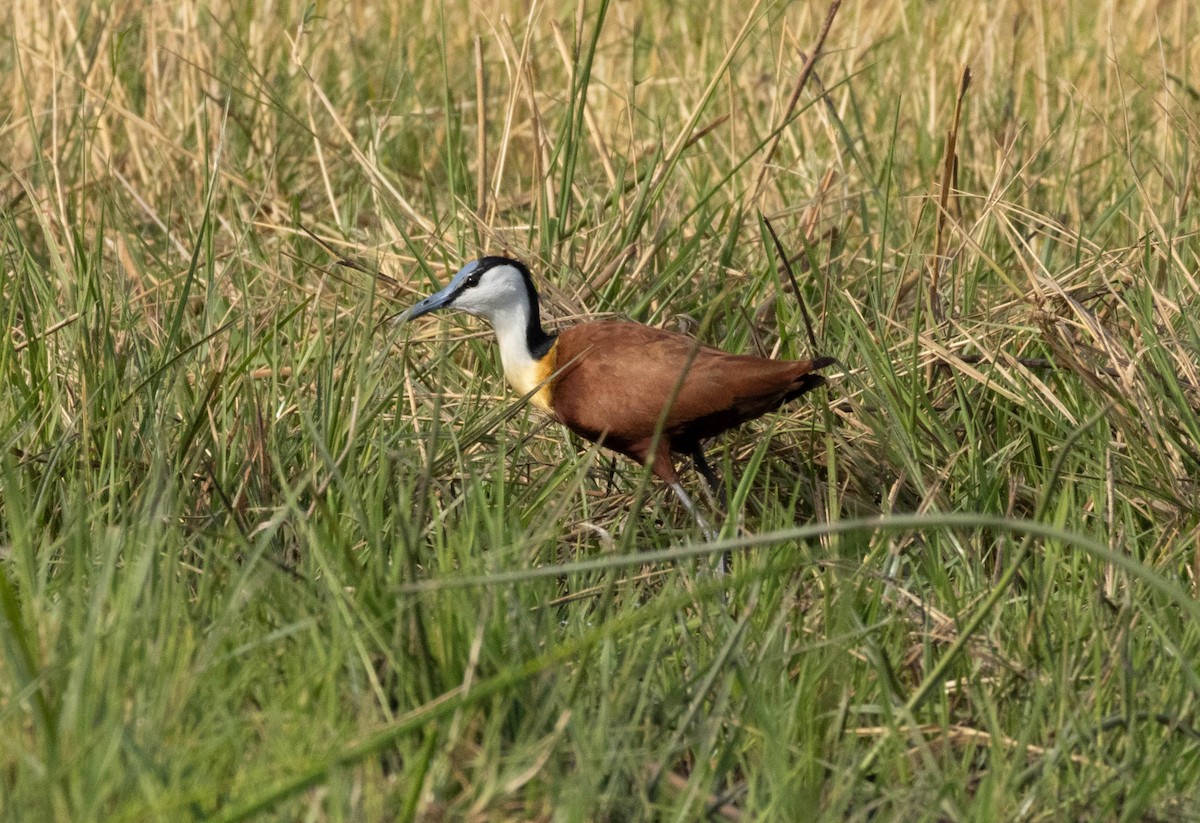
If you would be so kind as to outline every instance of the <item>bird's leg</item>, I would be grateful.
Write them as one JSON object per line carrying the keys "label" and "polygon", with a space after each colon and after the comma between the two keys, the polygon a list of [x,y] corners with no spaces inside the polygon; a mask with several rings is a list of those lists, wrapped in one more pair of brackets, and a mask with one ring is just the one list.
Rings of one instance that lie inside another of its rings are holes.
{"label": "bird's leg", "polygon": [[711,542],[717,540],[717,534],[703,516],[689,496],[678,481],[669,484],[669,488],[674,492],[689,512],[695,519],[706,539]]}
{"label": "bird's leg", "polygon": [[[703,477],[706,482],[704,488],[710,503],[715,511],[723,511],[725,507],[723,503],[724,495],[721,482],[707,461],[701,447],[698,444],[691,454],[694,466]],[[731,564],[731,553],[726,552],[721,555],[718,564],[718,572],[723,575],[727,573]]]}
{"label": "bird's leg", "polygon": [[[659,441],[657,453],[651,464],[654,473],[669,486],[693,517],[701,529],[706,541],[713,542],[717,540],[718,534],[707,521],[682,486],[673,465],[670,452],[670,442],[664,438]],[[717,572],[721,575],[727,574],[729,564],[724,556],[720,559]]]}
{"label": "bird's leg", "polygon": [[724,498],[721,482],[707,461],[702,449],[698,445],[691,453],[693,464],[706,482],[705,491],[712,506],[719,510],[724,508],[720,501]]}
{"label": "bird's leg", "polygon": [[[718,535],[707,522],[679,482],[675,481],[669,485],[699,525],[703,534],[708,542],[717,541]],[[729,571],[731,558],[729,552],[723,552],[718,561],[717,571],[720,576],[726,575]]]}

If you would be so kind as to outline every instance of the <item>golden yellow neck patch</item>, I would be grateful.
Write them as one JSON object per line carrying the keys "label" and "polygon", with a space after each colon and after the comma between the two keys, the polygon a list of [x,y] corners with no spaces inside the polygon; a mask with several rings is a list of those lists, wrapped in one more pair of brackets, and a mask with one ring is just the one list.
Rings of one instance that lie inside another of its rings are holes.
{"label": "golden yellow neck patch", "polygon": [[516,392],[523,396],[537,388],[536,392],[530,397],[530,403],[550,414],[552,405],[552,392],[549,380],[555,369],[557,358],[557,340],[549,351],[539,360],[525,359],[504,363],[506,379]]}

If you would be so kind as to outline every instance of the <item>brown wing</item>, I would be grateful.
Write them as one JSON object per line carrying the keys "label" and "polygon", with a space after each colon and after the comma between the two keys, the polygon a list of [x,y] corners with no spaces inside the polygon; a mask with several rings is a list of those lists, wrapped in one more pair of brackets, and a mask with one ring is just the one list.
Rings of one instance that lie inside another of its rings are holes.
{"label": "brown wing", "polygon": [[621,322],[592,322],[569,328],[561,334],[556,345],[557,367],[563,371],[553,384],[553,410],[562,422],[581,435],[642,461],[668,401],[679,386],[663,427],[668,447],[688,452],[701,440],[763,414],[823,382],[812,370],[827,365],[827,361],[780,361],[725,353],[682,335],[638,324]]}

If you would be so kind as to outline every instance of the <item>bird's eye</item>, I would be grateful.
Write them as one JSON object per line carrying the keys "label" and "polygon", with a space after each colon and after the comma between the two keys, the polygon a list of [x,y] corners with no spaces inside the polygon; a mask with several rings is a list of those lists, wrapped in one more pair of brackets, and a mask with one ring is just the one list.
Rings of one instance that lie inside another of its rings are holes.
{"label": "bird's eye", "polygon": [[468,288],[477,286],[481,278],[481,272],[477,271],[468,276],[464,286]]}

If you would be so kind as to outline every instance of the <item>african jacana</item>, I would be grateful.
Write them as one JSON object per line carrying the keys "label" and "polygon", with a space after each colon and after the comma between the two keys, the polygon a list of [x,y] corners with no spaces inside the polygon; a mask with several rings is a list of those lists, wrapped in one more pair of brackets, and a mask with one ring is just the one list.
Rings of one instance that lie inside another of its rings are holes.
{"label": "african jacana", "polygon": [[824,383],[824,378],[814,372],[833,363],[833,358],[787,361],[731,354],[702,344],[686,336],[631,322],[589,321],[549,335],[541,326],[538,294],[527,266],[517,260],[491,256],[470,262],[456,273],[446,287],[396,316],[398,323],[447,307],[485,318],[496,332],[506,379],[519,394],[529,394],[532,403],[584,438],[651,467],[653,473],[669,485],[711,540],[712,532],[681,485],[670,453],[688,454],[715,492],[720,487],[702,452],[701,442],[775,409]]}

